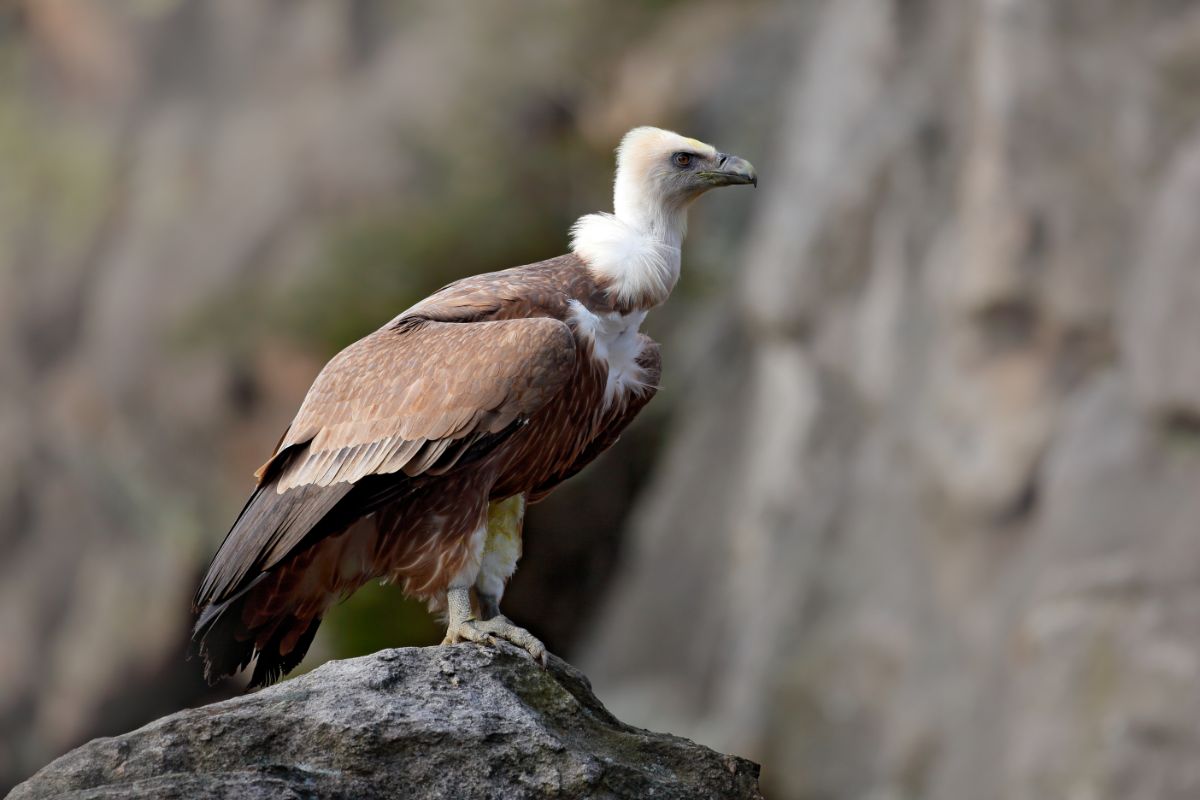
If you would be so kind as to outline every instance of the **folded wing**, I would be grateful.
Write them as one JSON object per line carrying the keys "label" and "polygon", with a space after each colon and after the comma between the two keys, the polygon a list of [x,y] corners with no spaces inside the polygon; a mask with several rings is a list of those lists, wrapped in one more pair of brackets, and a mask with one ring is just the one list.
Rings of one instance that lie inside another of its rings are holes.
{"label": "folded wing", "polygon": [[288,556],[307,534],[351,495],[350,488],[367,476],[401,473],[408,476],[447,471],[473,447],[485,447],[520,419],[536,412],[566,385],[574,366],[575,344],[567,325],[553,318],[531,318],[463,323],[403,318],[341,351],[319,374],[273,457],[258,471],[260,483],[213,560],[195,601],[197,607],[227,599]]}

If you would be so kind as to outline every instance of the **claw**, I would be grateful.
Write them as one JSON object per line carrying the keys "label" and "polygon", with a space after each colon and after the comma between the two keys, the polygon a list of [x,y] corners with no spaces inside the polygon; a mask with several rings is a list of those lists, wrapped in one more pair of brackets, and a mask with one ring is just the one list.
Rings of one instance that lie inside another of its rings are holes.
{"label": "claw", "polygon": [[442,642],[443,645],[452,645],[467,641],[484,644],[495,645],[495,638],[487,632],[479,628],[475,619],[468,619],[457,625],[448,628],[447,633]]}
{"label": "claw", "polygon": [[548,654],[544,644],[525,629],[515,625],[502,614],[498,613],[486,620],[478,620],[470,614],[470,605],[467,590],[459,589],[448,593],[449,623],[443,645],[469,641],[495,646],[498,639],[503,639],[523,649],[544,669],[548,664]]}
{"label": "claw", "polygon": [[526,651],[536,663],[544,669],[548,663],[548,653],[543,643],[526,630],[513,624],[502,615],[483,621],[471,618],[449,628],[442,644],[453,644],[468,641],[495,646],[498,638],[507,641]]}

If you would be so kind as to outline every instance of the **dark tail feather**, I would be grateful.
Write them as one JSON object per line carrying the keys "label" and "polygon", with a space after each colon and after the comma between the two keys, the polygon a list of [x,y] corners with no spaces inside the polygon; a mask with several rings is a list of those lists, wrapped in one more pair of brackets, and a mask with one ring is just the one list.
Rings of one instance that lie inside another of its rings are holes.
{"label": "dark tail feather", "polygon": [[259,653],[248,689],[252,690],[274,683],[299,665],[310,647],[321,622],[320,616],[310,620],[291,648],[287,653],[280,653],[283,639],[298,626],[307,624],[303,621],[290,616],[278,627],[270,639]]}
{"label": "dark tail feather", "polygon": [[241,621],[245,595],[240,594],[226,601],[206,606],[201,613],[193,630],[193,641],[200,654],[204,667],[204,677],[211,686],[226,677],[232,676],[248,666],[254,655],[254,643]]}
{"label": "dark tail feather", "polygon": [[[368,476],[358,482],[327,487],[305,486],[277,496],[266,482],[255,491],[214,558],[194,602],[198,615],[192,639],[203,660],[205,678],[211,684],[242,671],[258,656],[250,688],[274,682],[299,664],[310,646],[321,618],[302,619],[283,610],[265,622],[254,613],[262,608],[260,592],[252,592],[267,577],[291,568],[293,560],[323,539],[339,535],[364,516],[389,503],[398,501],[414,485],[403,473]],[[272,565],[264,562],[284,534],[294,540],[286,559]],[[455,456],[465,459],[475,457],[472,448]],[[256,642],[265,639],[262,649],[254,647]],[[252,620],[253,628],[247,627],[246,620]],[[271,469],[277,469],[277,458]]]}
{"label": "dark tail feather", "polygon": [[[254,689],[276,682],[300,663],[309,649],[321,621],[320,617],[308,621],[286,614],[269,623],[271,634],[260,650],[255,644],[266,626],[252,630],[244,624],[243,610],[251,590],[270,573],[265,573],[228,600],[203,607],[194,628],[193,641],[203,661],[205,678],[212,685],[245,669],[258,656],[248,689]],[[289,635],[294,642],[286,652],[281,652]],[[295,633],[303,625],[302,633]]]}

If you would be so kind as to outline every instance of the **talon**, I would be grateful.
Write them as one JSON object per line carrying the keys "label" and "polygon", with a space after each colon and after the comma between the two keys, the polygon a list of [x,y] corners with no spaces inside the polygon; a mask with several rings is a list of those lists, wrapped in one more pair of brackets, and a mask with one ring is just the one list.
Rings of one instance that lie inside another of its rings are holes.
{"label": "talon", "polygon": [[501,614],[487,621],[472,620],[469,624],[470,630],[486,633],[489,643],[494,645],[498,639],[503,640],[515,645],[525,651],[536,661],[544,665],[546,658],[546,648],[539,640],[526,630],[515,625]]}
{"label": "talon", "polygon": [[486,620],[480,620],[471,615],[467,590],[460,589],[451,591],[448,595],[449,622],[443,644],[455,644],[465,640],[495,646],[498,639],[503,639],[523,649],[544,669],[548,663],[548,655],[544,644],[525,629],[515,625],[503,615],[498,613]]}

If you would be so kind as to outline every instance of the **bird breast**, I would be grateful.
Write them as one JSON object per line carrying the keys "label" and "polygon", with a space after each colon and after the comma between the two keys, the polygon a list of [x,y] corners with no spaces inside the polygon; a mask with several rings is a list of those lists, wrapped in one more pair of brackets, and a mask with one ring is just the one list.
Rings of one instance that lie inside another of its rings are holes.
{"label": "bird breast", "polygon": [[638,330],[647,312],[642,310],[622,314],[616,311],[596,313],[574,299],[570,305],[569,323],[579,339],[590,345],[593,358],[605,365],[607,374],[604,403],[606,409],[617,399],[630,390],[643,385],[643,370],[638,361],[644,345]]}

